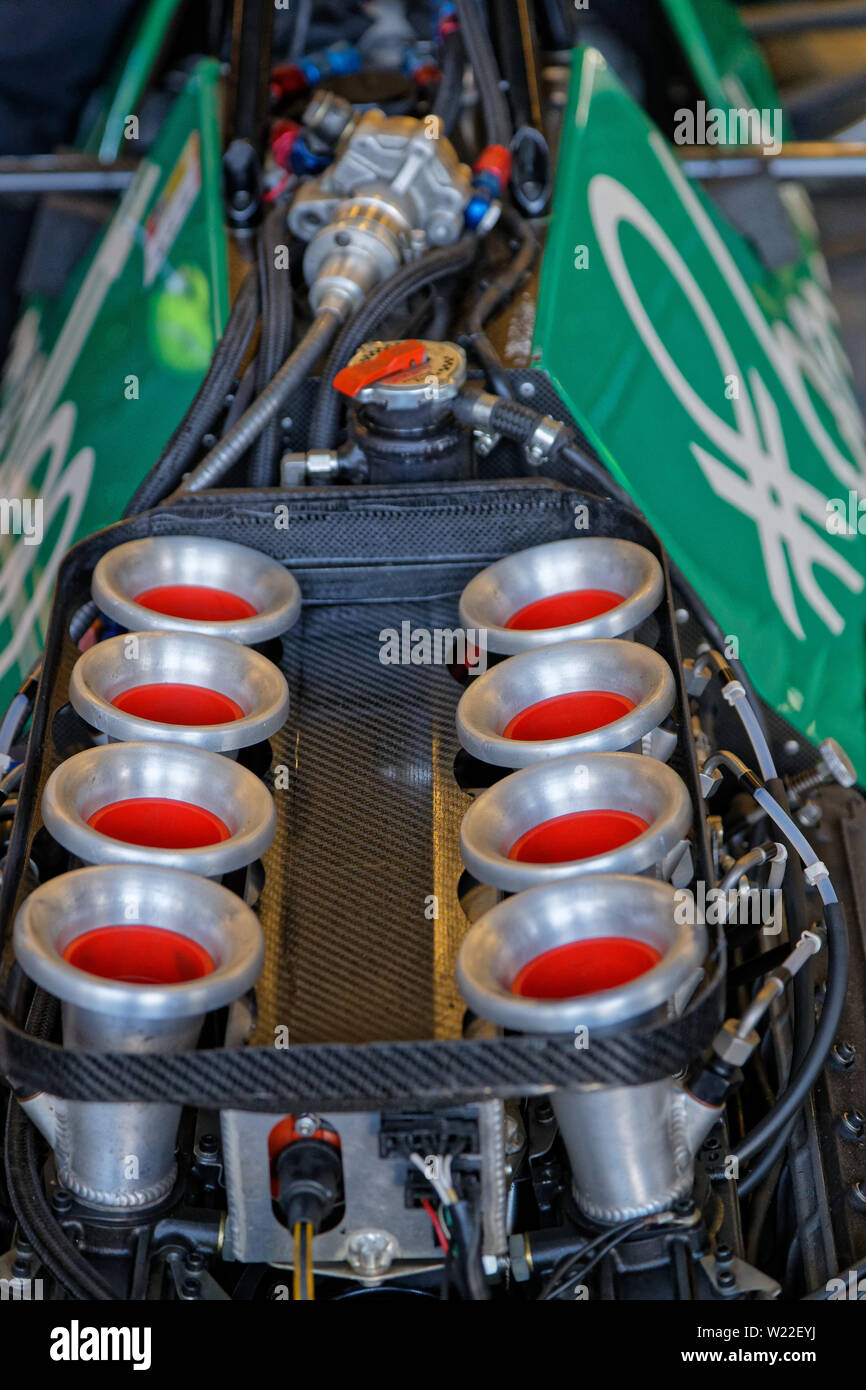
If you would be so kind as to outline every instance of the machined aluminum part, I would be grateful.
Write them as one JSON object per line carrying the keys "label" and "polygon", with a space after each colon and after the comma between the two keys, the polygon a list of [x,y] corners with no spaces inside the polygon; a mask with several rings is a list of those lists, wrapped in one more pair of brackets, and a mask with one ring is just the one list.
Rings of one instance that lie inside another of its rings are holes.
{"label": "machined aluminum part", "polygon": [[[89,724],[115,741],[169,741],[227,754],[269,739],[284,725],[289,709],[289,689],[283,673],[263,655],[238,643],[197,633],[148,631],[111,638],[96,644],[80,656],[72,670],[68,695],[75,710]],[[217,724],[172,724],[138,716],[119,709],[111,701],[137,687],[165,684],[192,685],[230,697],[244,712],[240,718]]]}
{"label": "machined aluminum part", "polygon": [[694,1181],[694,1156],[721,1112],[716,1108],[700,1104],[670,1077],[641,1085],[555,1092],[551,1101],[572,1168],[572,1187],[580,1209],[594,1221],[614,1224],[667,1209],[691,1192]]}
{"label": "machined aluminum part", "polygon": [[[214,878],[251,864],[269,848],[275,832],[275,809],[270,793],[258,777],[233,761],[212,752],[175,743],[141,742],[108,744],[79,752],[60,764],[48,779],[42,794],[42,819],[53,838],[84,864],[149,864],[192,872]],[[219,818],[229,831],[229,839],[196,848],[163,848],[134,844],[107,836],[87,823],[96,811],[112,804],[138,798],[160,798],[183,802],[203,808]]]}
{"label": "machined aluminum part", "polygon": [[[458,739],[465,750],[488,764],[519,769],[539,761],[585,752],[645,750],[664,759],[670,754],[674,737],[658,728],[674,707],[677,692],[673,675],[666,661],[653,650],[635,642],[629,644],[612,638],[556,643],[511,657],[474,679],[461,696],[456,715]],[[609,692],[627,697],[635,707],[618,719],[589,731],[561,738],[524,740],[504,736],[504,730],[515,716],[538,702],[580,691]]]}
{"label": "machined aluminum part", "polygon": [[[633,631],[658,607],[664,592],[664,576],[658,560],[647,549],[631,541],[601,537],[584,537],[553,541],[508,555],[475,575],[461,594],[459,609],[462,626],[486,630],[488,651],[511,655],[556,642],[584,638],[621,637]],[[505,625],[520,609],[542,598],[585,589],[604,589],[623,596],[623,602],[597,616],[554,628],[532,629],[509,628]]]}
{"label": "machined aluminum part", "polygon": [[[205,1015],[236,1000],[252,987],[260,971],[264,953],[263,935],[255,914],[233,893],[194,875],[145,866],[119,865],[79,869],[56,877],[37,888],[21,905],[14,925],[14,949],[19,965],[32,980],[61,1000],[63,1043],[66,1048],[131,1052],[178,1052],[195,1047]],[[173,1104],[73,1102],[39,1093],[22,1103],[54,1149],[60,1182],[83,1201],[99,1207],[139,1209],[160,1200],[175,1183],[175,1145],[181,1107]],[[206,949],[216,967],[210,974],[173,984],[137,984],[95,976],[68,962],[62,954],[79,935],[101,927],[145,925],[179,933]]]}
{"label": "machined aluminum part", "polygon": [[[492,908],[471,928],[462,945],[456,969],[461,992],[474,1013],[498,1026],[527,1034],[574,1033],[581,1046],[591,1047],[593,1039],[677,1016],[701,981],[708,944],[705,927],[677,920],[677,895],[669,885],[655,880],[608,874],[553,883],[512,897]],[[694,1153],[718,1117],[718,1110],[699,1104],[671,1078],[640,1085],[609,1087],[593,1085],[554,1092],[552,1103],[571,1164],[575,1197],[582,1210],[594,1220],[611,1223],[666,1209],[692,1189]],[[549,950],[609,936],[642,941],[660,953],[658,964],[629,982],[588,995],[558,999],[529,997],[511,992],[514,979],[526,964]]]}
{"label": "machined aluminum part", "polygon": [[[192,536],[160,536],[122,543],[104,554],[95,567],[92,580],[92,598],[102,612],[129,631],[155,630],[205,634],[251,645],[282,635],[296,622],[301,610],[301,595],[296,580],[281,564],[257,550],[228,541]],[[228,592],[248,602],[256,611],[252,616],[216,621],[180,618],[153,611],[136,602],[137,595],[164,586],[203,586]]]}
{"label": "machined aluminum part", "polygon": [[[657,869],[669,877],[682,862],[677,853],[691,827],[694,813],[686,786],[676,772],[657,760],[626,752],[610,753],[588,753],[539,762],[512,773],[479,794],[465,814],[460,829],[461,856],[466,867],[477,881],[510,893],[578,875],[605,873],[632,874]],[[528,862],[510,858],[508,853],[526,832],[557,817],[581,811],[623,811],[641,818],[648,828],[620,847],[580,859],[562,862]]]}
{"label": "machined aluminum part", "polygon": [[[359,1272],[350,1262],[350,1249],[356,1236],[374,1232],[392,1238],[391,1263],[381,1277],[395,1277],[412,1269],[433,1267],[441,1263],[441,1252],[431,1244],[430,1221],[423,1209],[405,1207],[404,1187],[409,1167],[408,1157],[396,1153],[386,1158],[380,1157],[379,1138],[382,1120],[378,1113],[346,1113],[328,1116],[328,1123],[340,1134],[346,1206],[345,1215],[339,1226],[313,1237],[313,1259],[318,1271],[350,1277]],[[220,1114],[228,1205],[224,1258],[249,1262],[265,1261],[290,1267],[293,1260],[293,1235],[274,1216],[268,1150],[268,1136],[285,1115],[225,1110]],[[504,1168],[499,1101],[448,1109],[448,1113],[478,1119],[482,1174]],[[485,1257],[498,1258],[505,1253],[506,1239],[503,1185],[489,1178],[482,1185],[482,1247]]]}
{"label": "machined aluminum part", "polygon": [[464,231],[463,213],[471,194],[471,170],[461,163],[450,140],[434,137],[431,124],[406,116],[387,116],[379,110],[370,110],[349,126],[339,144],[335,161],[319,178],[301,184],[288,212],[288,226],[296,236],[309,243],[304,259],[304,272],[314,310],[333,295],[345,305],[358,305],[370,290],[426,245],[439,246],[454,243]]}

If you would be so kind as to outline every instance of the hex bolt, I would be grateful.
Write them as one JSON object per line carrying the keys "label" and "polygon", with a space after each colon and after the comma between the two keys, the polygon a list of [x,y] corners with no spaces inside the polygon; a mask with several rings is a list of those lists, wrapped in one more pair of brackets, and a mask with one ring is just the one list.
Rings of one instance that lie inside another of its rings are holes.
{"label": "hex bolt", "polygon": [[851,787],[857,782],[857,774],[852,762],[841,746],[835,739],[827,738],[819,744],[820,758],[814,768],[789,777],[786,781],[789,793],[798,801],[804,800],[813,789],[825,784],[835,782],[844,787]]}
{"label": "hex bolt", "polygon": [[198,1147],[199,1154],[204,1158],[212,1158],[218,1153],[218,1140],[216,1135],[212,1133],[206,1133],[199,1136]]}
{"label": "hex bolt", "polygon": [[736,1284],[736,1277],[732,1270],[725,1269],[720,1271],[717,1276],[717,1282],[719,1287],[728,1289],[733,1288]]}
{"label": "hex bolt", "polygon": [[389,1233],[382,1230],[372,1229],[357,1231],[351,1235],[347,1243],[347,1260],[352,1269],[363,1276],[370,1277],[383,1274],[388,1270],[397,1252],[397,1243]]}
{"label": "hex bolt", "polygon": [[715,1247],[715,1259],[720,1264],[730,1263],[733,1258],[733,1252],[727,1244],[721,1243]]}
{"label": "hex bolt", "polygon": [[54,1211],[60,1214],[67,1213],[72,1208],[73,1202],[72,1194],[67,1190],[63,1188],[57,1188],[54,1193],[52,1199],[52,1204]]}
{"label": "hex bolt", "polygon": [[844,1112],[842,1119],[842,1126],[843,1136],[848,1139],[859,1140],[864,1136],[864,1116],[858,1109],[853,1110]]}
{"label": "hex bolt", "polygon": [[182,1281],[181,1288],[181,1292],[184,1297],[188,1299],[198,1299],[200,1296],[200,1288],[198,1278],[186,1278]]}
{"label": "hex bolt", "polygon": [[856,1055],[856,1048],[854,1044],[848,1041],[840,1040],[834,1044],[831,1055],[833,1063],[838,1067],[844,1069],[848,1069],[853,1066]]}
{"label": "hex bolt", "polygon": [[203,1270],[205,1266],[205,1258],[202,1252],[198,1251],[190,1251],[186,1257],[186,1267],[190,1274],[195,1274]]}

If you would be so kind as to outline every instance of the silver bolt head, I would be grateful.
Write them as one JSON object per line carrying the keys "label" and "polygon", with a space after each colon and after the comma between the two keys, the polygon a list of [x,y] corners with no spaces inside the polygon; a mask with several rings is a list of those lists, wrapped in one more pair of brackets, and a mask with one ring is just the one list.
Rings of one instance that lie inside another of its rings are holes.
{"label": "silver bolt head", "polygon": [[857,774],[852,762],[840,744],[834,738],[827,738],[820,743],[819,748],[822,760],[828,771],[835,781],[845,788],[853,786],[857,780]]}
{"label": "silver bolt head", "polygon": [[317,1116],[307,1113],[297,1117],[295,1121],[295,1133],[299,1135],[307,1137],[313,1135],[319,1127],[319,1120]]}
{"label": "silver bolt head", "polygon": [[397,1240],[388,1232],[383,1230],[371,1229],[355,1231],[348,1239],[346,1257],[350,1266],[358,1273],[367,1276],[381,1275],[388,1270],[398,1252]]}

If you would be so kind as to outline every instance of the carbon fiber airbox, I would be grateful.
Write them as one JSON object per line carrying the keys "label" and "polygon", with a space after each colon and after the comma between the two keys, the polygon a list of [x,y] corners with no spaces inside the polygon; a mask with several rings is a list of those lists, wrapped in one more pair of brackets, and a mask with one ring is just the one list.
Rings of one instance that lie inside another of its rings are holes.
{"label": "carbon fiber airbox", "polygon": [[[463,1038],[464,1009],[455,984],[454,961],[468,924],[456,892],[461,874],[457,829],[470,800],[455,780],[455,710],[461,688],[445,665],[394,661],[394,633],[456,629],[460,590],[482,566],[512,551],[576,534],[624,536],[662,554],[649,528],[611,504],[552,482],[528,480],[394,488],[353,488],[200,494],[97,533],[72,550],[60,570],[29,754],[0,901],[6,943],[31,856],[46,874],[67,867],[46,845],[38,811],[41,786],[58,762],[81,746],[84,730],[66,707],[69,675],[77,651],[69,632],[86,626],[90,576],[97,559],[112,546],[141,536],[186,533],[228,539],[258,548],[284,563],[298,579],[305,603],[300,621],[267,653],[281,665],[291,689],[289,721],[273,739],[267,781],[275,796],[278,824],[275,842],[265,857],[259,909],[266,940],[266,963],[257,988],[258,1020],[252,1048],[200,1052],[186,1058],[124,1058],[123,1065],[51,1049],[4,1024],[0,1033],[0,1062],[18,1081],[88,1098],[173,1098],[262,1110],[304,1105],[357,1108],[514,1094],[582,1080],[642,1079],[673,1072],[715,1028],[719,1010],[716,971],[674,1033],[645,1034],[637,1045],[613,1039],[579,1054],[569,1039]],[[700,805],[669,591],[653,618],[650,638],[677,674],[679,743],[670,762],[687,782],[696,808]],[[698,875],[708,878],[701,818],[696,815]]]}

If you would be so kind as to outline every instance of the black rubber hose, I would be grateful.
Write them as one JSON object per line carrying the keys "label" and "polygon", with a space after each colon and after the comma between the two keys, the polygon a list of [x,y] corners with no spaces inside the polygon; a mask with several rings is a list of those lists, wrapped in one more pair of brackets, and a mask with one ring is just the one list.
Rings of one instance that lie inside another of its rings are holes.
{"label": "black rubber hose", "polygon": [[501,145],[509,149],[513,133],[512,122],[507,102],[501,87],[501,77],[493,48],[476,0],[455,0],[462,39],[478,90],[486,143]]}
{"label": "black rubber hose", "polygon": [[827,932],[828,967],[824,1003],[814,1036],[803,1060],[794,1072],[788,1086],[768,1113],[740,1143],[734,1154],[741,1165],[768,1145],[795,1116],[805,1102],[822,1069],[835,1040],[845,1001],[848,973],[849,943],[843,910],[839,903],[824,904],[824,919]]}
{"label": "black rubber hose", "polygon": [[237,422],[188,475],[172,496],[179,496],[213,487],[237,460],[242,457],[327,349],[340,325],[341,319],[337,311],[326,306],[320,311],[289,357]]}
{"label": "black rubber hose", "polygon": [[441,80],[430,112],[438,118],[442,126],[442,133],[447,137],[451,135],[459,118],[463,88],[464,50],[459,30],[455,29],[445,36],[442,47],[441,70]]}
{"label": "black rubber hose", "polygon": [[407,298],[427,286],[458,275],[472,263],[479,243],[474,234],[468,234],[452,245],[432,250],[419,259],[404,266],[382,283],[370,294],[354,317],[343,327],[330,352],[325,364],[308,437],[308,449],[332,449],[336,442],[343,398],[333,387],[333,379],[363,343],[373,336],[381,323]]}
{"label": "black rubber hose", "polygon": [[157,462],[139,485],[123,513],[126,518],[149,509],[161,501],[175,488],[192,464],[201,446],[202,438],[212,429],[225,407],[226,397],[239,371],[258,319],[259,294],[256,274],[249,272],[236,297],[224,332],[215,350],[209,369],[185,415],[166,444]]}
{"label": "black rubber hose", "polygon": [[[13,1094],[10,1098],[7,1116],[4,1158],[10,1199],[19,1227],[40,1261],[56,1281],[75,1299],[109,1301],[118,1298],[113,1289],[91,1266],[72,1243],[56,1220],[42,1189],[36,1131]],[[50,1038],[57,1016],[57,1000],[39,988],[35,994],[27,1019],[27,1032],[46,1041]]]}
{"label": "black rubber hose", "polygon": [[[257,249],[257,271],[261,304],[261,331],[255,378],[255,391],[261,393],[276,373],[288,354],[291,346],[293,317],[293,292],[288,268],[276,268],[276,250],[286,235],[285,209],[281,204],[268,214],[261,229]],[[280,423],[274,418],[264,428],[252,448],[249,469],[249,484],[254,487],[269,487],[274,481],[276,456],[280,435]]]}
{"label": "black rubber hose", "polygon": [[510,238],[518,242],[517,250],[504,270],[496,277],[479,297],[467,319],[466,345],[474,351],[484,369],[488,383],[495,393],[508,398],[512,396],[511,388],[501,360],[484,329],[486,322],[513,297],[524,277],[531,268],[538,254],[539,246],[532,228],[513,208],[506,206],[503,210],[498,227],[504,230]]}
{"label": "black rubber hose", "polygon": [[467,318],[467,329],[470,334],[481,333],[487,320],[512,298],[523,278],[531,268],[539,252],[539,245],[532,227],[511,206],[504,206],[496,231],[503,230],[509,238],[518,241],[518,248],[505,269],[494,278],[485,291],[481,294]]}

